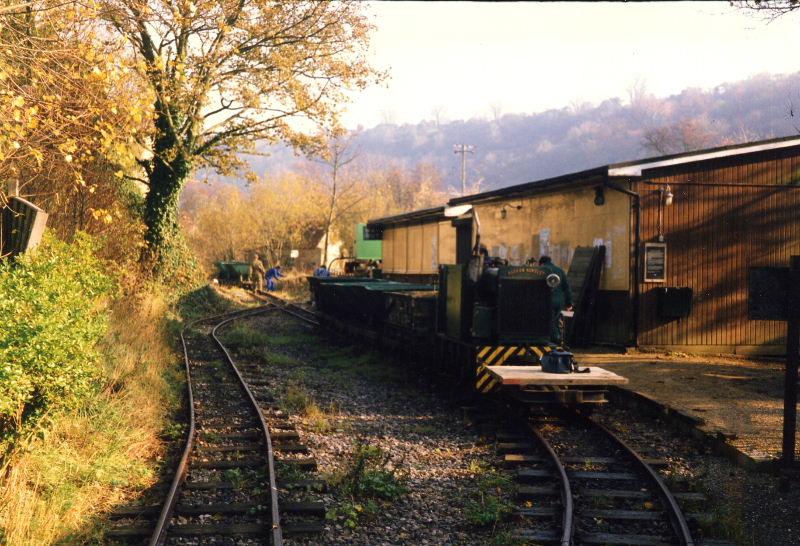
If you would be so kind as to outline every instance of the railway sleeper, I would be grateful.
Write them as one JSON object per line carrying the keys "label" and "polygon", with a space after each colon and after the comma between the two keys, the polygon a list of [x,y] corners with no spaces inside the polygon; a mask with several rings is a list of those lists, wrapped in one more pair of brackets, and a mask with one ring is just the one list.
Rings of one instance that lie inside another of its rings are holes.
{"label": "railway sleeper", "polygon": [[553,506],[541,506],[526,508],[517,508],[514,510],[514,514],[521,517],[536,518],[548,518],[555,517],[561,514],[563,508],[559,505],[555,505]]}
{"label": "railway sleeper", "polygon": [[207,436],[209,438],[203,438],[204,442],[222,441],[235,440],[260,439],[263,437],[263,432],[257,431],[230,433],[217,433],[212,430],[207,429],[199,430],[199,434]]}
{"label": "railway sleeper", "polygon": [[214,445],[208,446],[202,445],[195,448],[198,454],[218,453],[227,452],[243,452],[262,451],[267,448],[262,444],[254,443],[249,444],[233,445]]}
{"label": "railway sleeper", "polygon": [[208,536],[212,535],[229,536],[267,536],[271,531],[271,525],[256,523],[211,523],[209,524],[189,524],[173,525],[169,527],[168,534],[171,536]]}
{"label": "railway sleeper", "polygon": [[202,461],[193,463],[192,466],[203,469],[224,469],[247,468],[258,468],[266,466],[266,461],[262,459],[239,459],[237,460]]}
{"label": "railway sleeper", "polygon": [[308,447],[302,444],[296,443],[279,443],[275,442],[274,449],[276,452],[295,453],[301,453],[305,454],[309,453]]}
{"label": "railway sleeper", "polygon": [[[619,464],[621,460],[610,457],[584,457],[568,456],[561,459],[562,463],[576,466],[599,465],[606,465]],[[512,467],[528,463],[544,463],[548,461],[541,456],[529,454],[528,453],[505,453],[503,461],[506,467]],[[667,465],[667,461],[663,459],[645,459],[645,462],[652,467],[663,467]]]}
{"label": "railway sleeper", "polygon": [[541,544],[561,544],[561,533],[554,530],[529,530],[518,530],[513,533],[514,538]]}
{"label": "railway sleeper", "polygon": [[576,514],[580,517],[604,519],[608,520],[631,521],[661,521],[666,520],[665,513],[659,510],[628,510],[606,509],[589,509],[587,510],[578,510]]}
{"label": "railway sleeper", "polygon": [[658,535],[652,535],[600,533],[579,533],[577,539],[582,544],[590,544],[608,546],[608,545],[623,546],[673,546],[673,542],[671,538]]}
{"label": "railway sleeper", "polygon": [[270,431],[270,437],[274,443],[278,443],[290,440],[299,440],[300,436],[296,430],[289,430],[279,429],[281,430]]}
{"label": "railway sleeper", "polygon": [[496,445],[497,452],[501,454],[505,454],[521,452],[525,453],[534,451],[534,445],[529,442],[498,442]]}
{"label": "railway sleeper", "polygon": [[527,485],[517,487],[517,495],[519,498],[526,499],[544,497],[560,496],[560,488],[554,485],[533,486]]}
{"label": "railway sleeper", "polygon": [[312,457],[313,458],[291,458],[275,457],[275,461],[284,464],[290,465],[296,468],[306,470],[316,470],[317,466],[316,460]]}

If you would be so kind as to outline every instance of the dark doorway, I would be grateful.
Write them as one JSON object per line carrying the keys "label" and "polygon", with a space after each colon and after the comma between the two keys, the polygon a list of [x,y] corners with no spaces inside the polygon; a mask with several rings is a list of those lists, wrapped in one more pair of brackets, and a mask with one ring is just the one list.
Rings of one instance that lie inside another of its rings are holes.
{"label": "dark doorway", "polygon": [[472,253],[472,219],[454,220],[453,223],[456,229],[456,263],[461,264],[468,264]]}

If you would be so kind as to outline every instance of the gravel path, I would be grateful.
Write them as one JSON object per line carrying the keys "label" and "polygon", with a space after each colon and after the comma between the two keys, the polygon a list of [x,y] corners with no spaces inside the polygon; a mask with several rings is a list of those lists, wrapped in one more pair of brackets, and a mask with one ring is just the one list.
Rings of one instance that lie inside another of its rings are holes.
{"label": "gravel path", "polygon": [[705,448],[685,436],[679,434],[662,422],[650,419],[632,411],[610,405],[594,415],[617,432],[640,452],[648,456],[665,458],[670,462],[667,473],[672,491],[692,491],[705,493],[710,499],[708,511],[712,517],[712,522],[704,525],[707,536],[732,540],[741,546],[797,546],[800,541],[800,482],[796,481],[793,493],[781,493],[778,489],[778,478],[764,474],[748,472],[732,465],[722,458],[709,454]]}
{"label": "gravel path", "polygon": [[[262,316],[248,321],[253,328],[269,334],[272,340],[263,356],[250,358],[260,360],[266,377],[273,377],[285,387],[274,393],[277,399],[286,399],[286,385],[292,385],[293,395],[309,396],[324,413],[305,417],[291,415],[301,435],[301,441],[309,447],[323,477],[341,469],[358,443],[378,447],[391,457],[389,466],[397,469],[409,491],[394,502],[387,502],[371,517],[361,518],[355,528],[348,528],[342,519],[327,522],[325,535],[305,540],[286,539],[287,545],[352,545],[377,546],[400,545],[485,545],[493,542],[492,531],[471,528],[464,515],[465,502],[476,493],[476,462],[492,460],[493,446],[481,445],[476,433],[460,419],[458,408],[446,405],[436,393],[417,382],[417,377],[389,358],[348,346],[336,346],[335,340],[305,328],[294,319],[279,314]],[[349,500],[335,489],[322,496],[327,507],[336,507]]]}
{"label": "gravel path", "polygon": [[[626,377],[631,381],[627,388],[643,393],[702,421],[701,429],[711,432],[724,431],[733,446],[756,459],[776,458],[780,455],[782,430],[784,363],[779,360],[755,360],[709,356],[679,356],[634,354],[628,355],[587,355],[579,359],[580,364],[597,365]],[[800,458],[800,442],[797,453]]]}

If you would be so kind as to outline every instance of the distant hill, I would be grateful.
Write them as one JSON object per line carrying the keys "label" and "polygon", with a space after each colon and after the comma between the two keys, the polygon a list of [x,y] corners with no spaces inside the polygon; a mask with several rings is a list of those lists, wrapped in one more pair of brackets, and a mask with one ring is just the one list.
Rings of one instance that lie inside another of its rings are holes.
{"label": "distant hill", "polygon": [[[493,189],[568,173],[606,164],[668,153],[788,135],[800,132],[800,76],[799,72],[791,75],[761,75],[743,81],[722,84],[711,90],[687,89],[679,94],[663,98],[654,97],[642,89],[632,92],[628,99],[613,98],[596,105],[585,105],[531,114],[507,114],[494,119],[475,119],[437,124],[432,121],[401,125],[383,124],[361,132],[358,145],[362,160],[372,165],[393,162],[412,166],[423,161],[438,166],[450,186],[460,185],[460,159],[453,151],[453,144],[464,143],[475,145],[475,153],[468,156],[468,182],[480,181],[480,190]],[[285,147],[273,146],[265,149],[271,156],[254,158],[251,162],[257,173],[291,170],[302,160]]]}

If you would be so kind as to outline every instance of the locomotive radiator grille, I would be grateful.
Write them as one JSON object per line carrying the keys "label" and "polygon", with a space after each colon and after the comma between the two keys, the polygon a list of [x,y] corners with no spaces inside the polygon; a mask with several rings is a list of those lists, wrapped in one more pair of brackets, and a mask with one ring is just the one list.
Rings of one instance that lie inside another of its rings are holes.
{"label": "locomotive radiator grille", "polygon": [[498,312],[498,335],[500,339],[524,341],[547,340],[550,335],[552,315],[550,290],[544,280],[519,279],[506,277],[499,280]]}

